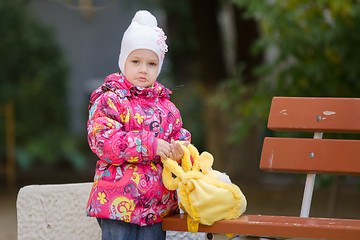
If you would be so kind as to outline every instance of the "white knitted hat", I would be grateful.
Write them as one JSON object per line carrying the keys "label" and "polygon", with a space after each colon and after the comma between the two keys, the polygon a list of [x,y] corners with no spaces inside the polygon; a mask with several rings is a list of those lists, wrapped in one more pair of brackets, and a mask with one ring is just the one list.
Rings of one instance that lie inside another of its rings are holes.
{"label": "white knitted hat", "polygon": [[136,12],[136,13],[129,27],[124,33],[123,38],[121,43],[121,47],[118,64],[120,69],[123,74],[125,74],[124,70],[125,62],[129,54],[133,51],[139,49],[146,49],[154,51],[157,55],[159,59],[159,70],[158,75],[160,73],[164,58],[167,51],[168,47],[165,42],[166,38],[165,34],[161,28],[157,27],[157,20],[150,12],[143,10]]}

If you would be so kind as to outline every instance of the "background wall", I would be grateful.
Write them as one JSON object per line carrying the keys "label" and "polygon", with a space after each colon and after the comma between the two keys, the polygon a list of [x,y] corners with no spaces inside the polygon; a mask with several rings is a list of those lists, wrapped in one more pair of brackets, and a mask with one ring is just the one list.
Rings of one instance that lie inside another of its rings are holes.
{"label": "background wall", "polygon": [[[84,133],[86,130],[87,108],[89,94],[103,83],[105,77],[109,74],[119,71],[118,64],[118,58],[122,36],[129,24],[136,11],[145,7],[150,10],[158,17],[159,25],[162,25],[163,15],[160,10],[152,9],[151,6],[139,3],[142,1],[116,1],[116,4],[106,9],[94,12],[92,17],[87,17],[80,11],[71,9],[56,1],[38,0],[32,0],[30,3],[31,10],[34,16],[53,29],[59,43],[63,49],[71,67],[70,71],[69,82],[68,103],[70,111],[71,130],[77,133]],[[107,1],[103,1],[105,5]]]}

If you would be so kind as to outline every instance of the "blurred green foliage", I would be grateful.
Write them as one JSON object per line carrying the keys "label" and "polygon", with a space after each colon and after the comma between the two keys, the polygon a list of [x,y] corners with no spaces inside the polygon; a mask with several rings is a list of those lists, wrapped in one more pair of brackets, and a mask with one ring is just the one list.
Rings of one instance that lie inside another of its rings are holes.
{"label": "blurred green foliage", "polygon": [[[59,46],[55,40],[53,32],[49,28],[44,26],[31,16],[26,1],[22,0],[2,0],[0,6],[0,105],[12,102],[15,106],[17,159],[21,167],[29,167],[35,162],[50,164],[62,159],[70,160],[76,166],[80,167],[83,161],[75,146],[74,140],[69,135],[67,121],[68,117],[66,95],[68,66]],[[1,131],[0,135],[2,144],[3,143],[5,138],[3,129],[5,125],[3,116],[0,120]],[[1,145],[1,155],[4,155],[4,144]]]}
{"label": "blurred green foliage", "polygon": [[246,82],[242,74],[244,63],[239,63],[239,69],[237,75],[221,84],[218,92],[213,101],[229,111],[237,120],[233,125],[231,140],[238,141],[248,137],[250,126],[260,123],[265,129],[265,122],[267,118],[272,96],[308,96],[357,97],[360,89],[360,70],[359,66],[360,48],[360,1],[342,0],[297,0],[287,1],[275,0],[269,1],[255,0],[251,1],[243,0],[232,0],[238,7],[246,9],[245,17],[253,18],[257,21],[262,35],[253,46],[252,50],[254,54],[261,52],[266,54],[266,58],[255,70],[257,82],[250,84],[243,84]]}

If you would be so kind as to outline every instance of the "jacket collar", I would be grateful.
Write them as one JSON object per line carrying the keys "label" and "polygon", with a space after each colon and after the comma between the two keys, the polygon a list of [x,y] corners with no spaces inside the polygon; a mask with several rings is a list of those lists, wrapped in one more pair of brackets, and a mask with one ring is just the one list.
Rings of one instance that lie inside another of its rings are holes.
{"label": "jacket collar", "polygon": [[122,73],[115,73],[108,76],[105,80],[104,86],[110,90],[111,90],[121,97],[136,97],[151,98],[155,98],[160,97],[169,98],[172,92],[161,84],[156,81],[153,86],[145,88],[136,86],[130,83],[125,77]]}

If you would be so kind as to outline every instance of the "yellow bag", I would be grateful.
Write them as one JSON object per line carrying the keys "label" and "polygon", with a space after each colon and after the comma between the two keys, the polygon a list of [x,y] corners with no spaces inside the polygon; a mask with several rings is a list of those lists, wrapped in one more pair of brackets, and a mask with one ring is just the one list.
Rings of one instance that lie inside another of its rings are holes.
{"label": "yellow bag", "polygon": [[[203,152],[199,157],[199,152],[194,146],[190,144],[186,147],[181,144],[184,151],[184,155],[182,159],[181,166],[175,161],[169,158],[162,161],[164,166],[163,175],[163,181],[165,186],[170,190],[178,189],[179,203],[182,210],[188,214],[187,221],[188,227],[188,231],[193,232],[198,232],[199,223],[206,225],[211,225],[218,220],[233,219],[238,217],[245,212],[247,203],[245,197],[237,185],[232,184],[227,175],[215,170],[210,170],[213,163],[213,156],[207,152]],[[192,156],[193,163],[192,165],[190,156]]]}

